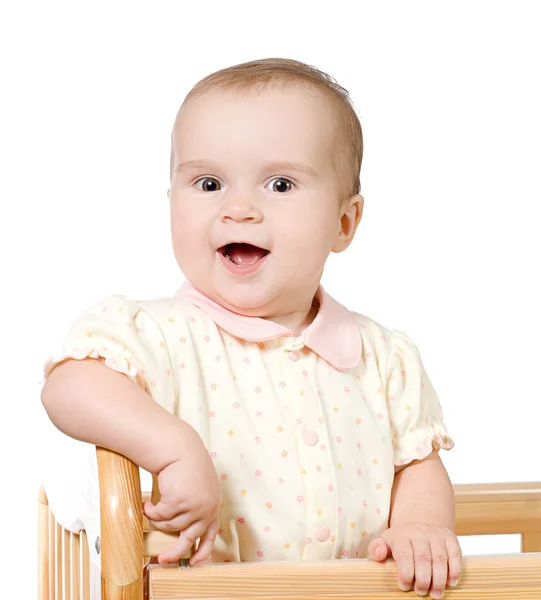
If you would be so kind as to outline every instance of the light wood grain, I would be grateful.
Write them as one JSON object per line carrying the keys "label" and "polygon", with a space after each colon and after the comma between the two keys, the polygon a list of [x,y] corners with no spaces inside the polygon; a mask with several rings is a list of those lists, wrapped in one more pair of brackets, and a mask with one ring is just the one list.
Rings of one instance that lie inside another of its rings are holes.
{"label": "light wood grain", "polygon": [[82,531],[81,536],[82,560],[82,580],[83,600],[90,600],[90,561],[88,543],[88,539],[85,531]]}
{"label": "light wood grain", "polygon": [[72,568],[71,555],[71,535],[69,531],[63,528],[63,570],[64,592],[64,600],[72,600],[71,589],[71,572]]}
{"label": "light wood grain", "polygon": [[[512,482],[508,483],[482,484],[459,484],[454,486],[456,506],[456,523],[455,532],[460,535],[518,534],[537,533],[541,532],[541,482]],[[541,546],[534,550],[541,551]]]}
{"label": "light wood grain", "polygon": [[55,522],[56,532],[55,538],[56,552],[56,600],[63,600],[63,575],[64,571],[63,566],[63,548],[62,544],[63,536],[63,528],[59,524]]}
{"label": "light wood grain", "polygon": [[49,600],[49,573],[50,565],[49,532],[49,510],[47,497],[42,486],[39,491],[38,500],[38,600]]}
{"label": "light wood grain", "polygon": [[49,583],[49,596],[50,600],[56,600],[56,559],[55,544],[56,522],[53,514],[49,506],[49,521],[48,525],[49,547],[49,577],[48,575]]}
{"label": "light wood grain", "polygon": [[73,534],[72,541],[72,561],[73,569],[72,567],[73,589],[73,600],[80,600],[81,596],[80,589],[81,591],[81,570],[80,566],[81,558],[80,547],[81,539],[81,535],[77,534]]}
{"label": "light wood grain", "polygon": [[521,552],[541,552],[541,531],[537,532],[532,532],[525,534],[521,535]]}
{"label": "light wood grain", "polygon": [[143,546],[142,511],[139,469],[133,462],[120,454],[101,448],[97,448],[97,453],[100,493],[101,556],[102,598],[109,600],[143,600],[143,572],[142,568]]}
{"label": "light wood grain", "polygon": [[[223,595],[206,597],[197,596],[197,600],[406,600],[421,599],[416,593],[411,591],[406,593],[398,590],[393,592],[370,592],[358,591],[350,593],[339,593],[312,595],[294,595],[288,594],[280,596],[227,596]],[[448,600],[540,600],[539,589],[514,587],[507,588],[484,590],[454,590],[446,592],[444,598]],[[190,599],[187,597],[172,596],[166,600]],[[429,599],[429,595],[424,598]]]}
{"label": "light wood grain", "polygon": [[[391,560],[382,564],[369,560],[352,559],[320,562],[286,563],[252,563],[208,564],[189,570],[182,570],[177,567],[149,566],[149,588],[151,600],[212,599],[225,598],[249,600],[268,598],[299,600],[304,599],[366,599],[383,600],[397,598],[416,597],[414,592],[406,594],[398,589],[396,564]],[[464,574],[458,588],[447,589],[445,597],[463,599],[485,598],[500,598],[508,600],[541,599],[541,554],[532,553],[505,556],[467,557],[464,562]]]}

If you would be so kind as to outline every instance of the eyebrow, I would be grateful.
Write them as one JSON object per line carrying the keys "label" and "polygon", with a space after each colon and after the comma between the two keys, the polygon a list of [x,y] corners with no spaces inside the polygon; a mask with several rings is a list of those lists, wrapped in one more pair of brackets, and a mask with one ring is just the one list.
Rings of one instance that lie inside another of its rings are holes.
{"label": "eyebrow", "polygon": [[310,166],[304,163],[296,161],[265,161],[265,167],[270,170],[277,170],[275,171],[288,170],[299,171],[307,174],[314,177],[318,176],[316,171]]}
{"label": "eyebrow", "polygon": [[212,167],[216,165],[214,162],[210,160],[201,159],[199,160],[194,160],[186,161],[177,165],[175,168],[175,172],[179,172],[191,168]]}
{"label": "eyebrow", "polygon": [[[297,161],[265,161],[264,165],[266,170],[286,171],[290,170],[302,172],[314,177],[318,177],[317,172],[310,166],[304,163]],[[206,159],[199,159],[195,160],[191,160],[180,163],[175,168],[175,173],[192,168],[216,168],[216,164],[214,161]]]}

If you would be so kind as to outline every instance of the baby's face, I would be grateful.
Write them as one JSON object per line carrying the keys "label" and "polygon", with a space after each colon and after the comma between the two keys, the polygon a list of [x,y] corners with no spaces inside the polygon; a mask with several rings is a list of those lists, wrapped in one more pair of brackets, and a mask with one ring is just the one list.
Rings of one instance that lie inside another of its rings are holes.
{"label": "baby's face", "polygon": [[261,93],[235,96],[222,91],[213,91],[189,101],[182,109],[174,132],[175,166],[170,192],[172,240],[176,259],[185,276],[201,291],[230,310],[246,315],[272,318],[298,311],[302,305],[310,302],[318,286],[326,260],[331,251],[342,251],[349,243],[359,219],[349,236],[343,232],[345,218],[340,219],[339,180],[331,160],[335,147],[334,121],[331,112],[317,92],[296,87],[286,91],[272,89]]}

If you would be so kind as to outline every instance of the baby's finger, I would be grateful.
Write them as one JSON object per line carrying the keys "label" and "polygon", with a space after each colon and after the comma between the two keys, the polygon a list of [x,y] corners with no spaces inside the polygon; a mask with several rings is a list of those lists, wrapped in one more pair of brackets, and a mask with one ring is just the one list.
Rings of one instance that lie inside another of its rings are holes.
{"label": "baby's finger", "polygon": [[398,574],[398,585],[402,591],[408,591],[412,588],[415,571],[414,566],[413,550],[409,538],[406,538],[392,544],[392,554],[394,559],[397,564]]}
{"label": "baby's finger", "polygon": [[189,554],[191,549],[199,537],[204,534],[205,528],[203,521],[198,521],[185,530],[180,532],[179,537],[173,544],[172,546],[158,556],[158,562],[161,564],[173,562],[177,562],[181,558]]}
{"label": "baby's finger", "polygon": [[420,537],[412,541],[415,569],[415,592],[419,595],[427,595],[430,588],[432,577],[432,555],[429,540],[425,537]]}
{"label": "baby's finger", "polygon": [[390,552],[390,549],[385,539],[380,537],[371,541],[367,549],[368,555],[373,559],[377,561],[382,561],[386,559]]}
{"label": "baby's finger", "polygon": [[448,563],[449,567],[448,576],[448,580],[449,586],[453,587],[457,585],[461,577],[463,560],[462,552],[457,538],[454,536],[447,539],[446,545],[448,557]]}
{"label": "baby's finger", "polygon": [[151,502],[144,503],[143,507],[143,511],[145,515],[149,520],[156,521],[162,521],[171,519],[177,515],[180,511],[178,506],[169,505],[164,503],[161,501],[155,505]]}
{"label": "baby's finger", "polygon": [[149,518],[149,526],[151,530],[172,531],[182,531],[188,528],[192,523],[197,521],[193,514],[188,512],[176,515],[173,519],[168,520],[154,521]]}
{"label": "baby's finger", "polygon": [[196,551],[190,560],[190,565],[194,566],[199,563],[206,561],[211,555],[219,529],[219,524],[217,520],[211,522],[205,532],[201,537],[198,547]]}
{"label": "baby's finger", "polygon": [[447,549],[445,544],[445,540],[436,539],[431,541],[430,547],[432,558],[432,584],[430,594],[432,598],[437,599],[442,598],[444,594],[447,580],[448,566],[448,560]]}

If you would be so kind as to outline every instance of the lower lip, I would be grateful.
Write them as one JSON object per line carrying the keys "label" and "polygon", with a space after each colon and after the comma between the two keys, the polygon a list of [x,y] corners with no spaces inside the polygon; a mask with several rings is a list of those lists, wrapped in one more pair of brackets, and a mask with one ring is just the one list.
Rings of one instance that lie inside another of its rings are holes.
{"label": "lower lip", "polygon": [[244,265],[237,265],[235,264],[219,252],[218,253],[221,261],[227,271],[233,274],[238,275],[251,275],[258,271],[263,266],[267,259],[270,253],[266,255],[252,264]]}

